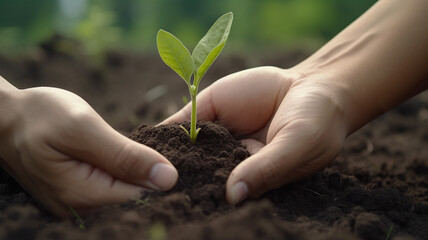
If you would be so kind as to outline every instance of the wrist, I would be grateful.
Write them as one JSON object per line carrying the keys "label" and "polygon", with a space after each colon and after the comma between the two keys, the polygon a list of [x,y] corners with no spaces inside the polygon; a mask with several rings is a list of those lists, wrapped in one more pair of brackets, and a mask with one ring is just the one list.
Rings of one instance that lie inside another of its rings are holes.
{"label": "wrist", "polygon": [[304,68],[295,66],[297,67],[289,69],[301,77],[293,82],[292,87],[296,87],[301,84],[305,88],[305,92],[309,93],[309,96],[318,97],[328,103],[326,107],[331,110],[330,114],[334,114],[335,118],[338,122],[335,123],[336,127],[341,130],[341,131],[345,137],[351,134],[353,125],[352,118],[353,118],[351,110],[356,108],[352,99],[352,90],[346,83],[346,81],[342,81],[342,76],[336,72],[328,68],[309,68],[311,67]]}
{"label": "wrist", "polygon": [[295,67],[296,71],[301,72],[307,76],[327,76],[320,78],[323,83],[330,86],[338,92],[344,102],[347,130],[348,136],[370,121],[405,100],[428,88],[428,83],[426,79],[428,75],[428,71],[426,67],[428,46],[426,43],[428,39],[428,32],[423,27],[422,22],[428,6],[414,2],[404,5],[399,1],[379,1],[366,13],[305,61]]}
{"label": "wrist", "polygon": [[328,61],[324,59],[313,60],[309,63],[303,63],[296,66],[296,71],[305,76],[304,79],[311,82],[309,84],[318,88],[322,91],[324,96],[330,99],[332,105],[334,105],[342,115],[343,125],[345,133],[345,136],[348,136],[375,117],[379,112],[375,111],[373,104],[369,105],[369,99],[366,93],[361,94],[351,83],[354,81],[353,77],[355,74],[336,65],[328,63]]}

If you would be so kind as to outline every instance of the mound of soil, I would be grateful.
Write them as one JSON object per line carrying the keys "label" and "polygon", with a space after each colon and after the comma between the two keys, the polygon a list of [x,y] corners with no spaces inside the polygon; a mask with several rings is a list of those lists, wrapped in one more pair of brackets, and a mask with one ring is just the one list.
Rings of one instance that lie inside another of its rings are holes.
{"label": "mound of soil", "polygon": [[[0,239],[221,239],[428,239],[428,147],[428,92],[423,93],[361,129],[347,140],[341,155],[327,167],[311,176],[268,193],[258,199],[248,200],[237,206],[231,206],[226,203],[224,195],[224,184],[231,170],[248,156],[248,152],[221,125],[200,121],[201,130],[196,145],[191,144],[187,135],[177,124],[157,127],[137,125],[157,122],[178,108],[181,97],[187,93],[185,85],[156,57],[118,52],[108,52],[104,68],[92,68],[87,60],[56,52],[55,48],[47,48],[51,43],[47,42],[35,56],[23,59],[11,59],[0,56],[0,74],[19,87],[28,87],[44,85],[64,88],[80,95],[92,105],[112,126],[139,142],[148,145],[165,155],[178,169],[180,178],[176,187],[168,192],[146,192],[141,198],[121,204],[106,207],[83,218],[85,229],[79,229],[80,222],[76,219],[60,220],[44,211],[9,175],[0,169]],[[252,66],[248,57],[236,55],[221,58],[216,62],[204,81],[205,86],[222,76]],[[302,58],[293,53],[283,53],[260,61],[255,65],[272,64],[281,67],[291,66]],[[187,128],[189,123],[180,123]]]}
{"label": "mound of soil", "polygon": [[[189,200],[193,206],[198,206],[197,212],[202,212],[206,215],[210,215],[216,212],[230,210],[231,206],[225,202],[225,183],[230,173],[236,165],[250,155],[246,149],[239,142],[235,140],[225,128],[209,122],[199,122],[197,126],[204,130],[199,133],[196,144],[192,144],[189,137],[180,126],[180,125],[189,130],[190,122],[180,123],[181,124],[163,125],[156,127],[150,127],[143,125],[133,132],[130,138],[138,142],[148,146],[156,150],[165,156],[176,167],[180,177],[176,186],[167,195],[174,193],[184,197],[185,202]],[[158,195],[161,196],[166,194],[160,193],[154,193],[150,196]]]}
{"label": "mound of soil", "polygon": [[[140,199],[119,205],[106,207],[84,219],[87,229],[80,230],[78,221],[52,219],[48,213],[41,211],[23,191],[9,178],[2,178],[0,193],[3,210],[0,214],[0,239],[214,239],[424,239],[428,234],[428,178],[427,150],[413,144],[405,135],[416,130],[417,134],[410,134],[411,138],[419,136],[426,143],[428,134],[425,128],[421,130],[414,120],[397,113],[391,113],[384,117],[386,122],[395,123],[383,128],[379,121],[363,129],[348,141],[343,152],[332,165],[312,176],[270,192],[256,200],[249,200],[238,206],[228,205],[225,200],[224,187],[227,177],[234,166],[250,155],[222,126],[208,122],[199,122],[202,129],[194,146],[178,124],[153,127],[142,125],[132,133],[131,139],[152,147],[167,157],[178,169],[180,178],[176,186],[169,192],[148,192]],[[375,138],[379,134],[383,135],[384,131],[392,133],[391,137]],[[189,123],[180,123],[187,128]]]}

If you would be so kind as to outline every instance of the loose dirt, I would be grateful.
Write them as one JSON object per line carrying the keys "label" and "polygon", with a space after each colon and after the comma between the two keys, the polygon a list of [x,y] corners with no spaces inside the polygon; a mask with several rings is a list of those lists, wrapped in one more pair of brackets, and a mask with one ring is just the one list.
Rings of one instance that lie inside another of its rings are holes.
{"label": "loose dirt", "polygon": [[[248,200],[237,206],[231,206],[226,203],[224,195],[224,184],[231,170],[249,155],[245,148],[220,125],[206,122],[199,123],[202,128],[196,144],[192,145],[184,132],[177,124],[157,127],[151,126],[182,107],[181,97],[187,94],[185,84],[163,65],[159,57],[117,51],[108,53],[105,64],[97,67],[90,65],[87,58],[59,52],[53,47],[59,41],[70,41],[62,38],[55,38],[48,42],[33,55],[17,59],[0,56],[0,74],[20,88],[45,85],[59,87],[75,92],[86,100],[115,128],[134,140],[152,147],[167,157],[178,169],[180,178],[176,187],[167,193],[145,192],[142,197],[125,203],[106,207],[83,218],[86,226],[85,230],[80,229],[77,219],[60,220],[45,211],[8,175],[0,169],[0,239],[251,239],[428,239],[428,133],[428,94],[424,93],[400,106],[361,129],[347,140],[341,154],[329,166],[311,176],[268,193],[258,199]],[[237,55],[219,58],[207,75],[203,87],[230,73],[257,65],[275,65],[281,67],[290,67],[307,55],[300,50],[267,57],[248,57]]]}

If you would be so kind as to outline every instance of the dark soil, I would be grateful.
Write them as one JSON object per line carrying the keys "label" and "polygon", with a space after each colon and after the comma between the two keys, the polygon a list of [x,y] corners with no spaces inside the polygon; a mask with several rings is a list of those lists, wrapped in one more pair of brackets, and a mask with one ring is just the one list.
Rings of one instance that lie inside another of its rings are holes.
{"label": "dark soil", "polygon": [[[184,201],[190,200],[191,204],[198,207],[197,214],[210,215],[217,212],[223,212],[233,208],[225,202],[225,183],[230,173],[234,167],[250,155],[246,149],[239,142],[235,140],[225,128],[209,122],[199,122],[197,126],[204,130],[198,134],[197,142],[192,144],[189,137],[180,126],[181,125],[187,129],[191,125],[187,122],[182,124],[164,125],[157,127],[148,127],[143,125],[131,134],[131,139],[148,146],[156,150],[165,156],[177,168],[180,178],[175,188],[165,195],[173,194],[182,196]],[[166,194],[160,193],[150,194],[146,197],[162,196]]]}
{"label": "dark soil", "polygon": [[[22,59],[12,59],[0,56],[0,75],[22,88],[44,85],[61,87],[77,93],[90,103],[112,126],[134,139],[155,149],[167,157],[178,169],[180,178],[176,187],[167,193],[147,192],[141,199],[113,206],[108,206],[84,218],[86,229],[82,231],[76,219],[58,220],[38,206],[10,176],[0,169],[0,239],[248,239],[428,239],[428,147],[428,94],[424,93],[386,114],[357,132],[346,141],[343,151],[335,161],[323,170],[309,177],[270,192],[258,199],[249,200],[238,206],[229,206],[224,199],[224,183],[233,167],[247,157],[249,153],[222,126],[206,122],[199,123],[202,128],[196,144],[192,145],[184,131],[176,125],[153,127],[143,125],[137,127],[140,122],[151,124],[157,122],[180,107],[180,98],[187,93],[184,84],[155,57],[119,52],[110,52],[104,67],[93,68],[84,57],[78,57],[56,52],[54,48],[47,48],[51,43],[45,43],[42,49],[33,56]],[[237,56],[221,57],[207,76],[206,85],[229,73],[253,66],[247,57]],[[275,63],[279,67],[291,66],[304,56],[297,51],[260,60],[256,65]]]}

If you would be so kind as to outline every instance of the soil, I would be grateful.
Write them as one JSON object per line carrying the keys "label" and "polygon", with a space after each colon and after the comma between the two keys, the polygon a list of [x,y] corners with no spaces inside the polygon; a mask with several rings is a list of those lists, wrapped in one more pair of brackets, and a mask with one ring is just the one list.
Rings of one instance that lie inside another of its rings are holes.
{"label": "soil", "polygon": [[[342,152],[329,166],[311,176],[268,193],[257,199],[248,200],[237,206],[227,205],[224,195],[224,184],[231,170],[249,155],[245,148],[218,123],[198,122],[202,129],[195,145],[191,144],[187,135],[177,124],[158,127],[151,126],[181,107],[181,96],[187,95],[185,85],[155,56],[117,51],[109,52],[103,65],[94,67],[85,56],[67,54],[54,49],[57,42],[70,40],[57,37],[45,43],[32,55],[14,59],[0,56],[0,75],[22,88],[42,85],[60,87],[77,93],[90,103],[112,126],[134,140],[152,147],[167,157],[178,169],[180,178],[175,188],[168,192],[147,192],[140,199],[103,208],[83,218],[85,229],[80,229],[78,219],[57,219],[44,210],[8,175],[0,169],[0,239],[242,239],[428,239],[428,119],[428,93],[423,93],[377,119],[347,139]],[[288,68],[306,56],[305,51],[292,51],[273,56],[252,57],[235,55],[221,57],[212,67],[203,83],[207,86],[221,76],[256,65],[274,65]],[[188,128],[187,122],[181,124]]]}

